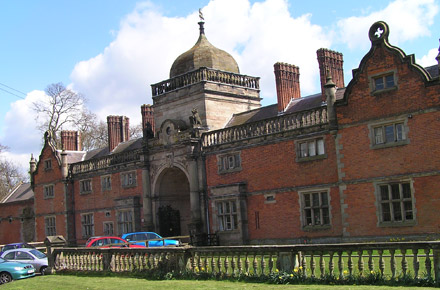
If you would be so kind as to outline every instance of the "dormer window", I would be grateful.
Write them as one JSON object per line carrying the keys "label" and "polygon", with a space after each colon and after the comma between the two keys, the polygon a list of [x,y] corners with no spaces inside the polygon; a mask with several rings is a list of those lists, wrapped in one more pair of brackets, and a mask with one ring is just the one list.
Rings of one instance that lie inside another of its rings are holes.
{"label": "dormer window", "polygon": [[46,159],[48,160],[44,160],[44,170],[51,170],[52,168],[52,164],[51,159]]}

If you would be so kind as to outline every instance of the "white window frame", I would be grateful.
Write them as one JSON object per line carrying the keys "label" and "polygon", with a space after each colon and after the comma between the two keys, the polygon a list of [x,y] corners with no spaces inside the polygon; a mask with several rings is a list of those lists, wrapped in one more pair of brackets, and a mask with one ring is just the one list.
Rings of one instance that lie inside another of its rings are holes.
{"label": "white window frame", "polygon": [[[398,146],[407,145],[410,141],[408,137],[409,130],[408,125],[408,116],[403,116],[390,119],[380,121],[368,124],[370,140],[370,149],[379,149]],[[389,140],[390,134],[386,135],[392,127],[392,138]]]}
{"label": "white window frame", "polygon": [[55,194],[55,188],[54,184],[43,185],[43,198],[46,199],[50,199],[54,198]]}
{"label": "white window frame", "polygon": [[83,213],[85,214],[81,214],[81,219],[82,233],[82,237],[84,238],[88,238],[92,236],[94,236],[94,214],[92,213]]}
{"label": "white window frame", "polygon": [[120,235],[131,232],[134,232],[134,214],[133,210],[119,210],[117,214],[117,218],[118,234]]}
{"label": "white window frame", "polygon": [[54,216],[46,216],[45,218],[44,216],[45,232],[46,236],[55,236],[56,234],[56,217]]}
{"label": "white window frame", "polygon": [[306,138],[308,139],[295,140],[296,156],[296,162],[310,161],[314,160],[327,158],[325,140],[325,136],[318,136],[320,137]]}
{"label": "white window frame", "polygon": [[229,231],[233,231],[238,229],[238,209],[237,200],[220,200],[215,202],[217,219],[218,227],[218,231],[222,232]]}
{"label": "white window frame", "polygon": [[111,175],[101,176],[101,187],[102,191],[110,191],[112,188]]}
{"label": "white window frame", "polygon": [[121,186],[124,188],[136,187],[137,185],[137,175],[136,171],[129,171],[131,172],[127,172],[121,173]]}
{"label": "white window frame", "polygon": [[[301,213],[301,222],[303,230],[312,230],[329,229],[331,226],[331,203],[330,188],[321,188],[317,189],[303,191],[299,191],[299,197]],[[317,196],[317,200],[313,198]],[[314,203],[315,200],[318,203]]]}
{"label": "white window frame", "polygon": [[93,188],[92,179],[84,179],[79,181],[80,190],[80,194],[88,194],[92,192],[93,190]]}
{"label": "white window frame", "polygon": [[104,235],[109,236],[113,236],[114,234],[114,223],[110,221],[105,221],[107,222],[103,222],[103,231]]}
{"label": "white window frame", "polygon": [[234,172],[241,171],[242,167],[241,152],[229,152],[231,153],[217,155],[218,173],[220,174]]}
{"label": "white window frame", "polygon": [[[396,70],[391,70],[387,71],[376,74],[369,76],[370,88],[371,92],[373,95],[378,94],[389,91],[396,90],[398,87],[398,82],[397,77]],[[392,77],[393,82],[391,85],[388,81],[390,76]],[[382,80],[381,86],[379,88],[378,85],[377,80]]]}
{"label": "white window frame", "polygon": [[378,223],[379,226],[412,226],[416,224],[416,212],[413,182],[409,179],[404,179],[395,181],[379,182],[375,183]]}

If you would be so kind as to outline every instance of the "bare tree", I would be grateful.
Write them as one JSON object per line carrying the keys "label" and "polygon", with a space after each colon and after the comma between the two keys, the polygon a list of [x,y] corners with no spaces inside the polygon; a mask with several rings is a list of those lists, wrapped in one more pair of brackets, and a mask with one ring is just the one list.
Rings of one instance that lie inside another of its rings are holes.
{"label": "bare tree", "polygon": [[45,91],[47,96],[49,97],[48,100],[43,100],[34,103],[34,110],[37,114],[38,129],[43,133],[47,131],[51,131],[55,141],[59,146],[59,133],[63,126],[76,124],[81,116],[82,111],[85,99],[82,95],[72,91],[73,90],[68,89],[61,83],[56,83],[48,86]]}
{"label": "bare tree", "polygon": [[107,146],[108,139],[108,135],[107,124],[101,120],[102,121],[98,120],[97,115],[87,110],[84,110],[80,119],[76,126],[81,135],[82,146],[83,150],[87,151],[93,149],[101,148]]}
{"label": "bare tree", "polygon": [[10,161],[6,160],[1,154],[7,150],[7,147],[0,144],[0,200],[2,200],[19,182],[23,182],[28,180],[27,176],[21,171],[19,167]]}

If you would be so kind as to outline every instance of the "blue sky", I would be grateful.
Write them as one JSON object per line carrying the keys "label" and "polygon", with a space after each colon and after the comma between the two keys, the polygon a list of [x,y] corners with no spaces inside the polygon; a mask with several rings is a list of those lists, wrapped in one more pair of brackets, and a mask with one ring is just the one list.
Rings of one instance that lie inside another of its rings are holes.
{"label": "blue sky", "polygon": [[324,47],[344,53],[345,84],[350,81],[352,69],[357,67],[361,59],[369,49],[368,29],[375,21],[384,20],[390,25],[390,43],[399,47],[409,54],[414,53],[421,66],[434,65],[439,45],[440,31],[439,0],[349,1],[225,0],[187,1],[171,0],[159,1],[109,0],[77,1],[47,0],[0,0],[0,34],[2,38],[0,54],[0,143],[11,148],[6,156],[25,166],[31,153],[38,157],[41,147],[41,134],[35,130],[34,116],[30,108],[32,102],[44,96],[43,92],[48,84],[61,82],[84,94],[89,101],[88,106],[103,119],[108,115],[127,115],[135,125],[140,119],[140,105],[151,102],[150,85],[168,78],[169,70],[174,59],[193,45],[198,37],[198,9],[203,8],[207,36],[212,44],[231,53],[237,61],[243,74],[261,77],[261,92],[264,106],[276,102],[276,92],[274,88],[273,63],[280,61],[300,66],[302,96],[319,92],[319,81],[316,49]]}

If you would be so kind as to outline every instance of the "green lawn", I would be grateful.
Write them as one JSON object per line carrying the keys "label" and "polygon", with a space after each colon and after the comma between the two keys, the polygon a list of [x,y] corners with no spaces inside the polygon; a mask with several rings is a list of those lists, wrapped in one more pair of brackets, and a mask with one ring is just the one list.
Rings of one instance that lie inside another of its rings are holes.
{"label": "green lawn", "polygon": [[[202,281],[188,280],[154,281],[134,278],[114,277],[81,277],[66,275],[49,275],[45,276],[37,276],[33,278],[15,281],[1,286],[1,290],[20,289],[44,290],[49,289],[53,290],[58,289],[71,289],[75,290],[92,289],[149,289],[168,289],[183,290],[188,289],[192,290],[197,289],[301,289],[329,289],[333,290],[338,289],[354,289],[358,290],[369,289],[386,289],[390,290],[411,289],[415,288],[379,286],[353,285],[343,286],[339,285],[335,286],[317,285],[277,285],[254,283],[235,282],[223,281]],[[418,287],[414,289],[433,289],[435,288]]]}

